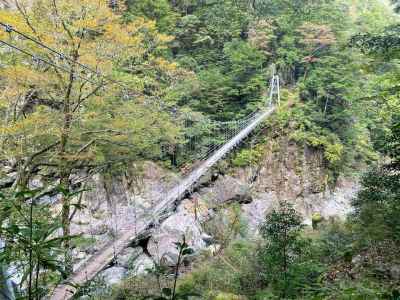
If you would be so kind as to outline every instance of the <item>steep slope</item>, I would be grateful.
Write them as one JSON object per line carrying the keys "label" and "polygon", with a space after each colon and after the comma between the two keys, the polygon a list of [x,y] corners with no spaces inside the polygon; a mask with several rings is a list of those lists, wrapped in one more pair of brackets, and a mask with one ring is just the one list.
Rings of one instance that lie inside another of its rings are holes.
{"label": "steep slope", "polygon": [[[241,168],[237,167],[223,167],[229,160],[214,169],[188,199],[183,200],[176,210],[152,231],[151,235],[123,252],[110,267],[98,275],[98,279],[108,286],[121,282],[126,277],[145,274],[147,269],[158,263],[173,268],[179,255],[175,245],[185,235],[188,245],[198,253],[206,249],[212,253],[224,246],[224,238],[236,239],[235,233],[223,238],[223,228],[230,225],[232,208],[239,205],[240,211],[236,215],[245,226],[243,234],[254,237],[268,212],[278,205],[280,201],[285,200],[294,204],[298,212],[302,214],[306,223],[311,224],[312,215],[318,214],[325,218],[344,218],[350,210],[350,203],[358,188],[357,179],[339,178],[333,186],[328,184],[326,164],[322,152],[307,146],[300,146],[285,137],[279,137],[263,145],[265,151],[257,164]],[[106,197],[104,188],[99,188],[90,193],[90,198],[98,203],[98,207],[110,204],[107,199],[118,202],[125,192],[123,187],[111,189]],[[145,173],[160,174],[146,179],[147,186],[157,187],[164,171],[154,165],[149,164]],[[136,196],[141,206],[152,199],[142,194]],[[132,209],[126,206],[121,206],[122,211]]]}

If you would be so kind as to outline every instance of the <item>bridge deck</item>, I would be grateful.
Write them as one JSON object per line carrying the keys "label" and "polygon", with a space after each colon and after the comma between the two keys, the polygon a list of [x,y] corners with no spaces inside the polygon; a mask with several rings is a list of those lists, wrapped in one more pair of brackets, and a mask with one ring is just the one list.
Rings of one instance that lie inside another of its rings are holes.
{"label": "bridge deck", "polygon": [[[143,220],[138,220],[135,227],[132,223],[132,228],[126,228],[120,233],[118,238],[107,245],[96,254],[91,257],[85,264],[73,273],[69,279],[55,289],[50,299],[53,300],[62,300],[71,299],[77,291],[77,287],[82,285],[91,280],[111,262],[115,256],[122,252],[124,248],[128,247],[130,243],[147,230],[153,221],[153,217]],[[170,206],[173,206],[176,201],[182,198],[191,187],[214,165],[244,139],[265,119],[275,111],[275,107],[272,107],[255,115],[249,125],[242,130],[213,154],[212,156],[205,161],[179,184],[168,192],[165,198],[154,207],[153,215],[158,216],[162,215]]]}

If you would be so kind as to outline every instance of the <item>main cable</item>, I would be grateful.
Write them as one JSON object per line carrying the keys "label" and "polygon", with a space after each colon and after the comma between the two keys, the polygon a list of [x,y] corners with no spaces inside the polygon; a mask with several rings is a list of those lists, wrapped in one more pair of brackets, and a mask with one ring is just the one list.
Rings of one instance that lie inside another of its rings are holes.
{"label": "main cable", "polygon": [[57,55],[61,60],[65,59],[80,66],[85,69],[93,73],[96,73],[97,75],[101,75],[99,72],[85,65],[74,60],[68,56],[50,47],[36,39],[24,33],[17,30],[12,26],[8,24],[6,24],[0,21],[0,25],[3,26],[8,33],[14,32],[15,33],[22,36],[27,39],[50,51]]}
{"label": "main cable", "polygon": [[[64,67],[56,65],[56,64],[43,58],[33,54],[27,51],[5,41],[1,40],[0,39],[0,43],[9,47],[10,48],[22,53],[26,55],[31,57],[34,61],[39,62],[39,61],[51,66],[64,72],[70,73],[72,71]],[[83,80],[91,83],[95,85],[98,85],[98,83],[82,76],[78,74],[74,73],[73,75]]]}
{"label": "main cable", "polygon": [[41,47],[46,49],[51,52],[55,54],[62,60],[66,60],[81,67],[82,68],[92,73],[93,73],[102,78],[125,89],[129,89],[129,87],[125,84],[121,82],[115,80],[90,67],[75,60],[61,52],[56,50],[51,47],[32,37],[24,33],[17,30],[12,26],[8,24],[4,23],[0,21],[0,25],[3,26],[6,32],[11,33],[13,32],[33,42]]}

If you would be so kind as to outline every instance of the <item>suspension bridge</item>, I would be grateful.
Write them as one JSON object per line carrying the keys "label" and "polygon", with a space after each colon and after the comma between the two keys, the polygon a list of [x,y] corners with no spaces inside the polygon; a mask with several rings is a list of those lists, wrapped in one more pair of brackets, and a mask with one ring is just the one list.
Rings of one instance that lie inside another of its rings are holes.
{"label": "suspension bridge", "polygon": [[[191,190],[198,183],[200,178],[204,175],[219,161],[230,152],[252,133],[257,127],[275,111],[280,101],[280,86],[279,77],[273,72],[269,87],[269,93],[262,108],[239,120],[224,122],[213,122],[210,126],[214,129],[209,132],[210,140],[200,142],[192,136],[189,145],[196,154],[196,161],[201,163],[177,185],[167,192],[161,199],[157,199],[153,207],[151,216],[145,215],[136,217],[135,221],[117,231],[115,238],[87,260],[67,279],[57,286],[50,297],[51,300],[61,300],[70,299],[78,292],[79,288],[83,286],[109,265],[120,253],[134,241],[143,236],[168,215],[176,206]],[[0,22],[0,26],[8,33],[15,33],[49,51],[61,61],[67,61],[101,78],[103,82],[120,86],[125,89],[130,90],[124,84],[109,78],[87,66],[74,61],[68,56],[17,30],[11,26]],[[0,45],[4,45],[31,58],[36,62],[44,63],[63,72],[70,72],[70,70],[44,58],[40,57],[0,39]],[[82,80],[95,84],[92,80],[81,77]],[[216,139],[213,130],[220,134]]]}
{"label": "suspension bridge", "polygon": [[118,237],[114,240],[105,246],[88,260],[66,280],[54,290],[50,300],[60,300],[71,299],[78,290],[78,288],[93,279],[96,275],[110,264],[115,258],[120,253],[139,237],[144,235],[150,228],[166,214],[174,208],[177,204],[190,190],[194,186],[198,183],[200,178],[204,175],[219,161],[243,141],[247,137],[266,119],[275,111],[280,102],[279,79],[278,75],[273,75],[270,84],[270,91],[265,108],[250,115],[242,120],[235,121],[236,126],[232,126],[230,122],[224,123],[231,128],[231,136],[228,141],[216,149],[214,144],[204,157],[202,163],[176,186],[166,193],[164,199],[159,199],[158,203],[153,207],[151,217],[138,218],[136,224],[131,227],[123,228],[118,232]]}

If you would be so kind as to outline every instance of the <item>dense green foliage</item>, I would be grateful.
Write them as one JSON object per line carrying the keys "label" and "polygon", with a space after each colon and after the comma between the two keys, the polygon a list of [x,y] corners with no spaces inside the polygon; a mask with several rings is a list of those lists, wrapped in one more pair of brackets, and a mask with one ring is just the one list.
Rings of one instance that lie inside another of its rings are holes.
{"label": "dense green foliage", "polygon": [[348,44],[351,37],[361,31],[378,32],[396,20],[386,6],[374,1],[295,1],[207,1],[169,2],[152,0],[138,9],[138,1],[131,4],[130,12],[143,11],[144,7],[166,7],[165,14],[148,16],[164,25],[166,17],[177,25],[167,31],[175,37],[171,45],[171,54],[181,66],[194,72],[194,76],[189,78],[176,88],[172,95],[175,103],[201,112],[212,119],[223,120],[238,118],[262,105],[267,86],[267,81],[270,64],[275,64],[283,83],[291,91],[285,99],[296,106],[287,108],[281,113],[287,115],[286,122],[280,124],[295,140],[323,150],[328,164],[336,176],[343,171],[350,170],[361,162],[369,162],[376,159],[375,149],[371,145],[371,121],[371,109],[374,118],[378,118],[374,99],[368,98],[376,88],[377,80],[381,81],[380,76],[367,74],[363,68],[368,62],[368,58]]}
{"label": "dense green foliage", "polygon": [[[283,203],[281,207],[268,214],[261,229],[263,239],[256,241],[244,238],[233,239],[221,252],[211,255],[207,251],[196,259],[191,268],[178,282],[178,294],[183,295],[193,295],[193,299],[219,300],[218,299],[232,300],[299,299],[398,299],[400,283],[399,278],[392,274],[390,267],[399,265],[398,246],[392,243],[393,239],[388,236],[383,244],[380,238],[364,239],[365,229],[360,229],[360,221],[352,220],[346,224],[331,220],[324,220],[317,229],[312,229],[301,224],[303,220],[290,205]],[[134,277],[127,281],[114,292],[112,299],[145,299],[146,292],[155,288],[155,280],[148,276],[146,277]],[[166,275],[163,279],[172,284]]]}
{"label": "dense green foliage", "polygon": [[[398,265],[399,217],[399,118],[398,60],[399,56],[398,19],[384,3],[377,1],[348,1],[344,0],[308,1],[283,1],[273,0],[225,1],[171,1],[168,12],[177,26],[163,29],[175,36],[171,55],[183,66],[195,73],[178,88],[174,95],[178,104],[196,110],[213,119],[223,120],[241,116],[254,107],[261,105],[269,66],[274,63],[285,86],[282,96],[284,103],[279,112],[268,124],[268,138],[285,135],[299,144],[305,144],[323,152],[326,163],[334,179],[344,172],[358,173],[360,166],[373,163],[383,156],[389,161],[374,168],[363,177],[361,191],[353,203],[354,212],[345,223],[323,220],[320,215],[313,216],[313,230],[302,225],[302,220],[291,207],[285,205],[269,214],[261,230],[263,239],[256,242],[241,238],[232,242],[210,258],[201,257],[178,285],[182,293],[201,293],[201,299],[395,299],[399,296],[399,280],[391,275],[389,270],[382,271],[382,265]],[[262,145],[241,150],[231,160],[236,167],[255,166],[264,153]],[[161,25],[165,23],[164,15],[159,17]],[[392,1],[398,11],[398,1]],[[166,1],[147,1],[153,3]]]}
{"label": "dense green foliage", "polygon": [[[11,194],[0,194],[0,199],[2,203],[0,214],[1,221],[7,219],[7,222],[1,224],[0,231],[2,242],[8,247],[4,247],[0,253],[0,265],[7,265],[13,261],[15,270],[22,274],[21,282],[21,286],[27,286],[26,294],[22,293],[17,297],[32,299],[40,299],[49,293],[48,284],[62,276],[66,276],[62,261],[63,248],[62,244],[64,240],[73,238],[70,236],[59,237],[56,233],[61,229],[61,220],[59,216],[54,216],[51,211],[51,205],[44,203],[40,200],[48,192],[40,189],[15,192]],[[66,197],[73,197],[73,195],[58,187],[63,194],[64,192]]]}
{"label": "dense green foliage", "polygon": [[[298,215],[293,207],[283,201],[279,210],[273,211],[267,216],[264,224],[261,228],[261,234],[266,240],[265,248],[262,249],[262,260],[267,270],[266,279],[278,293],[281,298],[294,297],[300,293],[297,289],[305,284],[311,284],[314,279],[303,275],[312,273],[306,267],[304,257],[307,257],[307,240],[301,239],[300,234],[303,227],[301,218]],[[300,274],[300,270],[305,274]]]}
{"label": "dense green foliage", "polygon": [[399,154],[400,136],[400,123],[396,122],[391,129],[391,133],[386,142],[386,152],[391,161],[370,171],[363,177],[362,184],[363,187],[353,204],[355,208],[354,216],[363,234],[363,239],[371,239],[376,242],[383,242],[387,240],[393,241],[399,245],[400,243],[400,221],[399,217],[400,213],[400,158]]}
{"label": "dense green foliage", "polygon": [[[25,54],[0,50],[0,176],[0,189],[5,191],[0,197],[0,234],[7,247],[0,254],[0,264],[16,264],[24,275],[22,293],[32,299],[43,295],[51,285],[72,270],[70,225],[73,215],[71,197],[85,182],[72,183],[76,173],[125,175],[130,165],[147,160],[162,161],[167,165],[176,167],[198,159],[216,139],[212,122],[238,119],[264,106],[271,72],[275,69],[282,81],[282,107],[268,122],[261,144],[237,151],[230,162],[237,167],[256,166],[264,154],[264,141],[280,136],[323,153],[324,165],[329,171],[329,180],[334,183],[340,175],[360,172],[361,167],[381,161],[363,177],[361,191],[353,203],[354,213],[345,224],[329,224],[315,217],[314,232],[302,226],[302,220],[291,207],[284,205],[267,216],[261,231],[262,238],[255,243],[244,240],[230,242],[238,235],[240,224],[232,223],[229,234],[221,233],[222,250],[182,280],[178,280],[182,261],[177,264],[171,285],[169,273],[160,267],[139,283],[153,285],[146,294],[128,285],[115,293],[119,299],[146,297],[169,299],[201,294],[202,299],[343,299],[396,298],[399,282],[381,279],[374,268],[378,259],[397,263],[395,255],[400,239],[399,167],[400,71],[400,27],[398,18],[387,4],[377,0],[136,0],[119,1],[113,9],[104,1],[42,1],[20,6],[16,11],[0,10],[0,20],[73,57],[73,62],[68,62],[27,40],[5,31],[0,31],[0,38],[51,61],[68,70],[65,74],[58,69],[29,61]],[[29,190],[32,180],[39,174],[50,195],[61,195],[62,213],[55,213],[47,202],[38,201],[45,197]],[[361,276],[353,278],[352,258],[357,255],[367,259],[371,266],[355,272]],[[75,69],[79,62],[97,70],[93,73]],[[163,290],[154,287],[162,274],[167,279]],[[98,77],[98,70],[110,81],[117,80],[123,86],[111,84]],[[180,259],[186,258],[187,244],[179,246]],[[193,144],[199,146],[188,154],[182,149]],[[400,10],[400,1],[391,0],[396,12]],[[58,238],[55,232],[61,228],[64,236]]]}

